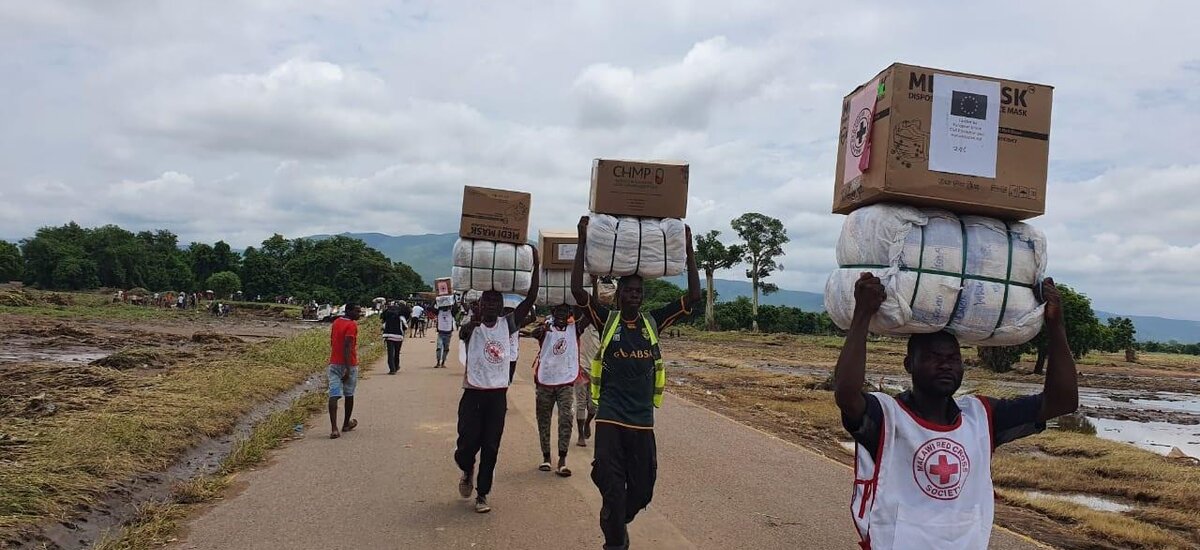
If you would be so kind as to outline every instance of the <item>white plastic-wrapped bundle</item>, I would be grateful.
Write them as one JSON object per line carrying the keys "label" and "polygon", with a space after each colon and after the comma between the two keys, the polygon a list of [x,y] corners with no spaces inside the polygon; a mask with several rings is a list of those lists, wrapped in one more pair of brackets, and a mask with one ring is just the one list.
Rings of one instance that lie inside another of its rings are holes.
{"label": "white plastic-wrapped bundle", "polygon": [[1044,307],[1036,299],[1034,289],[1041,281],[1046,267],[1046,243],[1042,232],[1026,224],[975,216],[958,216],[943,210],[918,208],[893,204],[877,204],[853,211],[846,219],[836,248],[839,267],[829,278],[825,292],[825,307],[835,324],[844,329],[849,326],[854,311],[854,285],[862,272],[871,272],[882,279],[888,297],[870,323],[872,332],[894,336],[945,330],[956,335],[961,343],[988,346],[1018,345],[1031,340],[1042,328]]}
{"label": "white plastic-wrapped bundle", "polygon": [[[571,270],[552,270],[542,269],[540,275],[540,285],[537,302],[537,306],[547,306],[552,307],[562,304],[577,305],[570,288],[571,278]],[[583,284],[585,289],[590,295],[591,287],[591,277],[585,273]]]}
{"label": "white plastic-wrapped bundle", "polygon": [[487,291],[491,290],[521,294],[527,293],[530,287],[533,264],[532,248],[527,245],[518,245],[481,240],[459,239],[455,244],[453,251],[452,283],[454,288]]}
{"label": "white plastic-wrapped bundle", "polygon": [[684,272],[686,265],[686,231],[682,220],[670,218],[661,219],[651,218],[621,217],[591,213],[587,236],[586,267],[589,273],[598,276],[623,276],[637,274],[645,278],[658,278],[678,275]]}

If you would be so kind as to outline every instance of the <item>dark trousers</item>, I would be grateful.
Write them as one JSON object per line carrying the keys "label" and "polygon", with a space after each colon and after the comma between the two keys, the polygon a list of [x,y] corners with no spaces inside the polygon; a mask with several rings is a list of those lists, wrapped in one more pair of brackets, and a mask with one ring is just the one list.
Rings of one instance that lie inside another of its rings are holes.
{"label": "dark trousers", "polygon": [[458,412],[458,436],[454,458],[460,469],[468,474],[474,471],[476,454],[479,454],[479,469],[476,481],[477,493],[481,496],[488,495],[492,487],[494,471],[505,423],[505,417],[507,409],[506,390],[482,390],[464,389]]}
{"label": "dark trousers", "polygon": [[394,341],[390,339],[385,339],[387,360],[389,372],[395,372],[399,370],[400,366],[400,354],[403,341]]}
{"label": "dark trousers", "polygon": [[603,502],[600,517],[600,524],[607,546],[620,547],[624,545],[627,531],[626,526],[651,502],[657,471],[656,444],[653,430],[642,430],[622,427],[606,422],[597,422],[594,432],[594,458],[591,478],[601,493]]}

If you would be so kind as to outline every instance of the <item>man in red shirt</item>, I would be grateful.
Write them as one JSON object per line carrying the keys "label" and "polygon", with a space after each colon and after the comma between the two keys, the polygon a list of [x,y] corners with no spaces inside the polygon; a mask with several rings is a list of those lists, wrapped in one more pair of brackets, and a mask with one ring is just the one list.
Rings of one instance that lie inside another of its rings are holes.
{"label": "man in red shirt", "polygon": [[361,315],[361,309],[354,302],[346,302],[343,316],[335,319],[331,329],[331,352],[327,374],[329,389],[329,397],[328,408],[331,425],[331,439],[339,438],[341,434],[338,428],[337,416],[338,410],[338,400],[345,396],[345,416],[341,431],[347,432],[353,430],[357,425],[357,421],[351,419],[354,401],[354,395],[359,373],[357,353],[357,341],[358,329],[356,321]]}

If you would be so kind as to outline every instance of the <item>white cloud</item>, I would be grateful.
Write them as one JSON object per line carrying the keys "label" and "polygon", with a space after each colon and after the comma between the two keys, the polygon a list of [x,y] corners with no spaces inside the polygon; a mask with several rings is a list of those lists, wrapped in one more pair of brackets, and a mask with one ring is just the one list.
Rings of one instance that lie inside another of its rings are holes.
{"label": "white cloud", "polygon": [[579,116],[583,125],[609,128],[666,126],[670,128],[700,129],[706,127],[714,109],[751,98],[758,93],[769,93],[775,89],[770,80],[774,53],[731,46],[723,35],[696,43],[679,62],[639,72],[631,68],[602,63],[587,66],[574,83],[574,91],[580,103]]}
{"label": "white cloud", "polygon": [[20,86],[0,87],[0,236],[23,238],[40,226],[68,221],[175,230],[184,241],[225,239],[238,246],[255,244],[276,231],[290,236],[360,230],[400,234],[454,231],[462,184],[522,189],[534,193],[533,227],[572,227],[585,208],[590,160],[596,156],[685,159],[693,163],[689,222],[698,232],[717,228],[731,241],[730,219],[746,211],[762,212],[783,219],[792,239],[775,282],[787,288],[821,291],[842,218],[830,214],[838,110],[844,93],[896,60],[1055,84],[1048,215],[1033,221],[1050,237],[1051,272],[1111,311],[1199,318],[1200,288],[1187,277],[1200,267],[1200,156],[1190,144],[1200,122],[1200,59],[1190,38],[1200,6],[1173,5],[1171,18],[1155,3],[1054,4],[1010,1],[1003,13],[1021,24],[1000,24],[991,10],[946,11],[940,2],[803,5],[773,2],[549,3],[527,0],[503,3],[361,1],[160,3],[48,1],[0,5],[0,73],[19,77]]}

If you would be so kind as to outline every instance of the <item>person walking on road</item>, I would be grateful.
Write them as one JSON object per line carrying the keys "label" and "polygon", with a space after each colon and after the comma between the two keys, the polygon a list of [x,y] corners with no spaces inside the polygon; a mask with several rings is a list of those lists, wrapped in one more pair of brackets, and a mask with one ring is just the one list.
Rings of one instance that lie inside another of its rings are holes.
{"label": "person walking on road", "polygon": [[954,397],[962,382],[963,366],[958,339],[948,331],[910,336],[903,368],[911,375],[912,389],[893,397],[883,392],[864,393],[868,326],[888,294],[879,278],[865,272],[855,284],[853,318],[835,369],[835,396],[845,428],[856,442],[856,473],[851,504],[852,515],[864,549],[987,549],[994,517],[994,497],[990,458],[996,446],[1045,430],[1047,420],[1076,411],[1078,404],[1076,366],[1068,343],[1060,294],[1051,278],[1042,282],[1046,333],[1049,340],[1049,363],[1042,393],[1005,400],[973,395]]}
{"label": "person walking on road", "polygon": [[584,306],[601,336],[599,349],[591,364],[591,395],[598,407],[596,421],[592,480],[601,492],[603,502],[599,521],[607,549],[626,549],[630,547],[627,525],[651,502],[657,475],[657,457],[654,430],[654,408],[661,406],[666,377],[657,334],[691,313],[691,307],[702,299],[699,275],[695,261],[690,228],[686,228],[688,279],[688,293],[679,300],[647,314],[642,312],[643,279],[635,275],[623,277],[618,282],[617,301],[619,308],[615,311],[595,303],[584,289],[583,280],[589,218],[585,216],[580,220],[578,228],[578,247],[571,279],[572,293],[578,303]]}
{"label": "person walking on road", "polygon": [[[331,352],[327,374],[329,393],[328,409],[331,425],[331,439],[338,439],[342,432],[349,432],[357,427],[358,421],[351,418],[353,410],[355,389],[358,381],[359,371],[357,352],[357,343],[358,327],[356,322],[362,314],[360,309],[354,302],[346,302],[344,310],[344,315],[334,320],[331,330]],[[338,428],[338,401],[345,397],[345,413],[341,431]]]}
{"label": "person walking on road", "polygon": [[411,337],[416,338],[422,336],[419,332],[421,326],[424,321],[424,308],[418,303],[412,307],[410,314],[410,319]]}
{"label": "person walking on road", "polygon": [[533,364],[535,384],[536,414],[543,461],[539,467],[541,471],[551,472],[550,430],[554,407],[558,407],[558,465],[554,470],[561,478],[573,475],[566,461],[573,429],[575,385],[582,375],[580,364],[579,338],[589,322],[585,319],[578,321],[570,316],[571,308],[564,303],[551,309],[551,320],[535,329],[532,336],[540,343],[540,351]]}
{"label": "person walking on road", "polygon": [[438,308],[437,313],[437,334],[436,361],[435,368],[445,368],[445,361],[449,353],[450,345],[450,339],[455,328],[455,315],[454,310],[457,306],[443,306]]}
{"label": "person walking on road", "polygon": [[393,302],[381,314],[383,337],[385,341],[389,375],[395,375],[400,369],[400,355],[406,332],[406,320],[401,311],[399,304]]}
{"label": "person walking on road", "polygon": [[[531,284],[527,296],[515,309],[513,314],[500,316],[504,305],[502,293],[494,291],[485,291],[479,301],[480,315],[459,329],[463,347],[459,357],[464,357],[463,395],[459,402],[455,461],[462,473],[458,483],[459,494],[464,498],[469,498],[474,487],[476,493],[475,512],[488,513],[491,509],[487,499],[491,491],[496,463],[505,423],[507,390],[510,384],[508,369],[511,338],[518,330],[517,319],[524,319],[532,309],[537,296],[539,281],[539,256],[534,248]],[[476,454],[480,457],[477,477],[475,471]]]}

